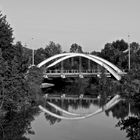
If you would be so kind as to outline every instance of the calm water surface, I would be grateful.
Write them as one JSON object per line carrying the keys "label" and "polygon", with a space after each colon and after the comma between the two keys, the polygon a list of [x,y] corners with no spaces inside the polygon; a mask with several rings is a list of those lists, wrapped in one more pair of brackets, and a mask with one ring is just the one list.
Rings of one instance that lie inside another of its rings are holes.
{"label": "calm water surface", "polygon": [[[126,134],[123,130],[122,132],[119,127],[116,127],[116,125],[121,118],[123,117],[127,117],[128,113],[128,109],[126,112],[126,103],[121,102],[118,104],[110,110],[106,112],[100,112],[102,113],[96,115],[89,118],[78,120],[63,120],[53,117],[48,114],[41,111],[39,115],[35,117],[35,119],[31,124],[32,130],[36,133],[33,135],[25,135],[32,140],[84,140],[126,140]],[[70,112],[84,114],[88,114],[93,112],[99,108],[99,102],[98,100],[92,101],[70,100],[72,101],[62,100],[54,100],[50,101],[49,99],[49,102],[51,102]],[[47,100],[45,106],[45,107],[52,112],[57,113],[60,115],[64,115],[63,114],[48,105],[47,104]],[[118,109],[121,109],[121,105],[125,110],[124,111]],[[119,113],[122,112],[124,113]]]}

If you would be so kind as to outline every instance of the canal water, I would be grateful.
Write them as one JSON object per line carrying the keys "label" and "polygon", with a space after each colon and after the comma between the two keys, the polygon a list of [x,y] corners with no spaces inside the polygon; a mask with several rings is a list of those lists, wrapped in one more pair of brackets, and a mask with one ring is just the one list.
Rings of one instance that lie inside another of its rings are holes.
{"label": "canal water", "polygon": [[[34,135],[28,135],[30,134],[24,135],[28,138],[32,140],[85,140],[127,140],[125,132],[120,130],[120,129],[117,125],[120,119],[127,117],[128,117],[129,113],[129,109],[127,105],[124,101],[121,101],[109,110],[101,112],[88,118],[73,120],[65,120],[52,116],[49,114],[42,111],[38,111],[40,112],[34,119],[31,123],[32,130],[34,131]],[[74,114],[81,114],[81,116],[94,112],[100,108],[99,101],[100,100],[94,100],[90,99],[86,100],[82,99],[77,100],[73,98],[74,99],[72,99],[68,101],[68,99],[56,99],[46,100],[45,108],[56,114],[60,116],[64,116],[65,113],[60,112],[56,109],[53,107],[48,105],[47,102],[54,104],[67,111]],[[71,115],[66,114],[65,117],[69,118]]]}

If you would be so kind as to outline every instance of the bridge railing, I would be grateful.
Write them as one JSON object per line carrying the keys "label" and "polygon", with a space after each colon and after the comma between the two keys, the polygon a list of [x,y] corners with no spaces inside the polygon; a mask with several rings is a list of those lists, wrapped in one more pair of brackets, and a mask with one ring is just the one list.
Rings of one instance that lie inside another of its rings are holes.
{"label": "bridge railing", "polygon": [[[94,70],[96,69],[90,70],[59,70],[55,69],[57,70],[46,70],[46,72],[44,72],[44,77],[43,75],[44,78],[53,77],[60,77],[64,78],[69,77],[81,77],[79,78],[88,77],[96,76],[100,77],[102,73],[100,70]],[[103,73],[108,77],[110,77],[110,73],[106,71]]]}
{"label": "bridge railing", "polygon": [[[44,72],[49,74],[58,73],[102,73],[100,72],[102,71],[93,69],[91,70],[59,70],[55,69],[57,70],[47,70]],[[107,71],[104,72],[107,73]]]}

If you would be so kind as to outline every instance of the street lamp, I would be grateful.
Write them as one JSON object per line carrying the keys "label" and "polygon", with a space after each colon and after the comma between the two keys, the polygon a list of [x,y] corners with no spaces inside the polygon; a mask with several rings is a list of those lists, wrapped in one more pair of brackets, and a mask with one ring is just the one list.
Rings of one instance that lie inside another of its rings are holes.
{"label": "street lamp", "polygon": [[[34,61],[34,49],[32,49],[32,66],[35,66]],[[35,38],[32,38],[32,42],[33,40]]]}
{"label": "street lamp", "polygon": [[35,66],[34,61],[34,49],[32,49],[32,66]]}
{"label": "street lamp", "polygon": [[128,35],[128,66],[129,72],[131,68],[130,63],[131,63],[130,60],[130,46],[129,39],[130,35]]}

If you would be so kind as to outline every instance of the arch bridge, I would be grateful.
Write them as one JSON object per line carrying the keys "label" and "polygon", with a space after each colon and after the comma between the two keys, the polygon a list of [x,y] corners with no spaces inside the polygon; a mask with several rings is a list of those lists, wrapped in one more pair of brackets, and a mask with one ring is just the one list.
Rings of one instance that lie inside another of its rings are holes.
{"label": "arch bridge", "polygon": [[[85,77],[100,76],[102,73],[101,68],[104,68],[104,74],[107,76],[113,76],[118,80],[120,80],[122,75],[126,74],[120,69],[116,66],[110,62],[100,57],[93,55],[89,54],[77,53],[64,53],[62,54],[58,54],[51,57],[43,61],[36,66],[39,67],[45,67],[44,76],[45,77],[63,77],[61,78],[70,77],[78,77],[82,78]],[[73,65],[74,61],[74,59],[78,59],[79,64],[77,66],[78,69],[69,69],[65,70],[64,67],[64,65]],[[86,70],[84,69],[82,69],[82,59],[87,59],[88,61],[88,65]],[[98,66],[96,69],[92,69],[91,67],[91,63],[93,62],[96,63],[100,68],[100,70]],[[56,67],[58,64],[61,65],[61,68],[57,69],[59,68],[56,69]],[[71,64],[70,61],[64,64],[65,60],[71,60]]]}

